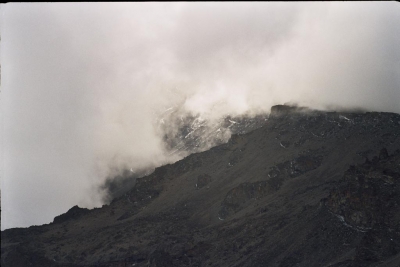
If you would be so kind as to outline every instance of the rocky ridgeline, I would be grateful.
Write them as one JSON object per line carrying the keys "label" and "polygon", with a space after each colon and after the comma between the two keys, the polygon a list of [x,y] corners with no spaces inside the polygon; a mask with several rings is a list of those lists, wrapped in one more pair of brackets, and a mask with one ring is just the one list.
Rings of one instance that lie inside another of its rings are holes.
{"label": "rocky ridgeline", "polygon": [[[376,138],[389,138],[388,142],[393,143],[396,138],[400,135],[400,123],[399,114],[379,112],[359,112],[355,113],[347,112],[328,112],[312,110],[311,109],[279,105],[271,108],[271,117],[289,124],[291,130],[299,133],[299,139],[295,140],[287,140],[283,137],[280,145],[286,148],[291,145],[298,146],[303,144],[312,136],[322,140],[330,137],[334,137],[340,139],[346,139],[352,136],[362,135],[368,133],[376,135]],[[285,131],[280,131],[278,137],[279,138],[285,134]],[[280,122],[276,123],[275,129],[279,128]]]}
{"label": "rocky ridgeline", "polygon": [[[2,266],[9,266],[241,266],[272,266],[281,267],[304,266],[356,267],[361,266],[398,267],[400,260],[400,193],[399,189],[400,169],[400,114],[378,113],[325,112],[287,106],[274,106],[264,126],[244,134],[235,134],[225,143],[200,153],[194,153],[175,163],[156,168],[154,172],[138,179],[135,185],[108,205],[90,211],[76,207],[57,217],[52,224],[22,229],[10,229],[2,232]],[[180,136],[191,133],[187,128]]]}
{"label": "rocky ridgeline", "polygon": [[227,142],[232,134],[244,134],[261,127],[265,124],[268,118],[268,114],[234,116],[228,115],[215,120],[204,118],[200,115],[194,115],[178,110],[165,114],[162,118],[157,120],[159,132],[163,136],[163,140],[166,148],[171,154],[177,154],[186,155],[199,152],[210,149],[210,148]]}
{"label": "rocky ridgeline", "polygon": [[[280,130],[275,138],[279,141],[280,146],[287,149],[291,146],[298,147],[305,145],[310,140],[316,139],[322,141],[332,137],[346,140],[352,136],[361,135],[366,133],[379,134],[379,138],[386,138],[391,144],[400,135],[400,131],[396,131],[400,126],[400,122],[397,114],[372,112],[363,113],[339,112],[329,112],[313,110],[307,108],[282,105],[278,105],[271,108],[270,123],[275,130],[280,128],[282,122],[288,124]],[[203,120],[199,114],[195,116],[177,111],[166,114],[158,120],[158,130],[163,137],[165,148],[171,154],[177,154],[183,157],[215,147],[228,142],[232,135],[242,135],[267,125],[268,115],[264,114],[252,116],[246,115],[233,117],[227,116],[215,121]],[[134,186],[137,178],[147,175],[154,170],[145,170],[123,171],[121,175],[107,179],[102,188],[108,190],[110,199],[106,202],[122,195]],[[289,131],[297,133],[295,137],[285,135]],[[232,155],[231,165],[240,159]],[[368,156],[371,151],[359,151],[364,156]],[[272,171],[279,171],[279,166]],[[306,160],[301,157],[297,160]]]}
{"label": "rocky ridgeline", "polygon": [[[173,154],[183,158],[191,154],[200,152],[222,144],[227,142],[232,134],[244,134],[252,131],[265,125],[268,117],[268,114],[233,116],[226,116],[215,121],[203,119],[199,114],[195,116],[185,112],[179,112],[178,110],[165,114],[157,119],[157,127],[160,135],[163,136],[163,143],[167,152],[171,155]],[[108,178],[103,185],[99,188],[108,192],[108,197],[104,202],[109,202],[113,199],[119,197],[125,193],[136,184],[136,179],[147,175],[155,169],[136,170],[123,170],[120,175]]]}

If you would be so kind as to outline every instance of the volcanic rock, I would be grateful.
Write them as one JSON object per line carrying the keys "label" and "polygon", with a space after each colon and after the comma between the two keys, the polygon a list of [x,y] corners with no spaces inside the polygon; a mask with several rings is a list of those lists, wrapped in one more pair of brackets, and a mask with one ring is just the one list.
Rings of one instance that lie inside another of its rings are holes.
{"label": "volcanic rock", "polygon": [[134,186],[102,207],[91,210],[74,207],[47,225],[2,230],[1,266],[245,266],[312,266],[354,267],[359,266],[398,267],[400,262],[400,193],[399,189],[400,171],[400,114],[378,112],[326,112],[282,105],[273,107],[269,118],[258,128],[246,133],[232,135],[229,141],[202,152],[198,151],[177,162],[156,168],[154,172],[137,179]]}

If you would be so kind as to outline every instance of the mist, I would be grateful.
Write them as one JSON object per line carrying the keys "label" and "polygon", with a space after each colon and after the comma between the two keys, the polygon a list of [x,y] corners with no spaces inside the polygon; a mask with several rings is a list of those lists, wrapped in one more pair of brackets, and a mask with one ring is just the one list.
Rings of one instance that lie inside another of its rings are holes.
{"label": "mist", "polygon": [[[1,7],[1,85],[2,147],[1,152],[2,229],[31,226],[51,222],[55,216],[65,212],[74,205],[90,208],[103,206],[106,192],[101,189],[107,179],[130,169],[143,173],[158,166],[180,160],[184,154],[171,154],[163,142],[163,132],[159,130],[160,121],[170,112],[177,112],[176,116],[199,115],[211,123],[227,115],[255,115],[269,111],[272,105],[291,102],[317,109],[357,109],[400,113],[400,34],[400,7],[394,2],[344,3],[248,3],[232,2],[225,3],[9,3]],[[175,126],[172,120],[164,122],[171,132]]]}

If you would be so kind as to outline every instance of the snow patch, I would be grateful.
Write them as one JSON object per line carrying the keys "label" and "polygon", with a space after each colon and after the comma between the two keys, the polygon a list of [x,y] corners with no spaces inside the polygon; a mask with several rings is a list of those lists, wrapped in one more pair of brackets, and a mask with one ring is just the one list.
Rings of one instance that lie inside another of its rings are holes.
{"label": "snow patch", "polygon": [[371,229],[373,228],[371,227],[366,228],[362,227],[355,227],[346,223],[345,218],[342,216],[331,212],[331,214],[335,215],[342,223],[345,226],[355,230],[359,232],[366,232]]}
{"label": "snow patch", "polygon": [[339,115],[340,120],[341,119],[344,119],[348,121],[352,121],[350,119],[342,115]]}

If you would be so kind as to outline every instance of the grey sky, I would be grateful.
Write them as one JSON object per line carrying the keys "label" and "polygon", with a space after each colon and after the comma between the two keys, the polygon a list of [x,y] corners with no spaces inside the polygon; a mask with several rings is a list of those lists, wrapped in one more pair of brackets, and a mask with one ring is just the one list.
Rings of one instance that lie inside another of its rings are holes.
{"label": "grey sky", "polygon": [[188,112],[201,113],[203,117],[211,119],[228,114],[255,113],[269,110],[272,105],[291,101],[316,108],[336,107],[347,108],[359,107],[379,111],[400,112],[400,33],[400,7],[392,2],[342,3],[233,3],[11,3],[3,5],[1,10],[2,132],[2,229],[47,223],[76,204],[85,207],[102,206],[102,194],[96,189],[114,169],[151,167],[177,160],[166,155],[154,125],[159,115],[167,109],[181,103]]}

